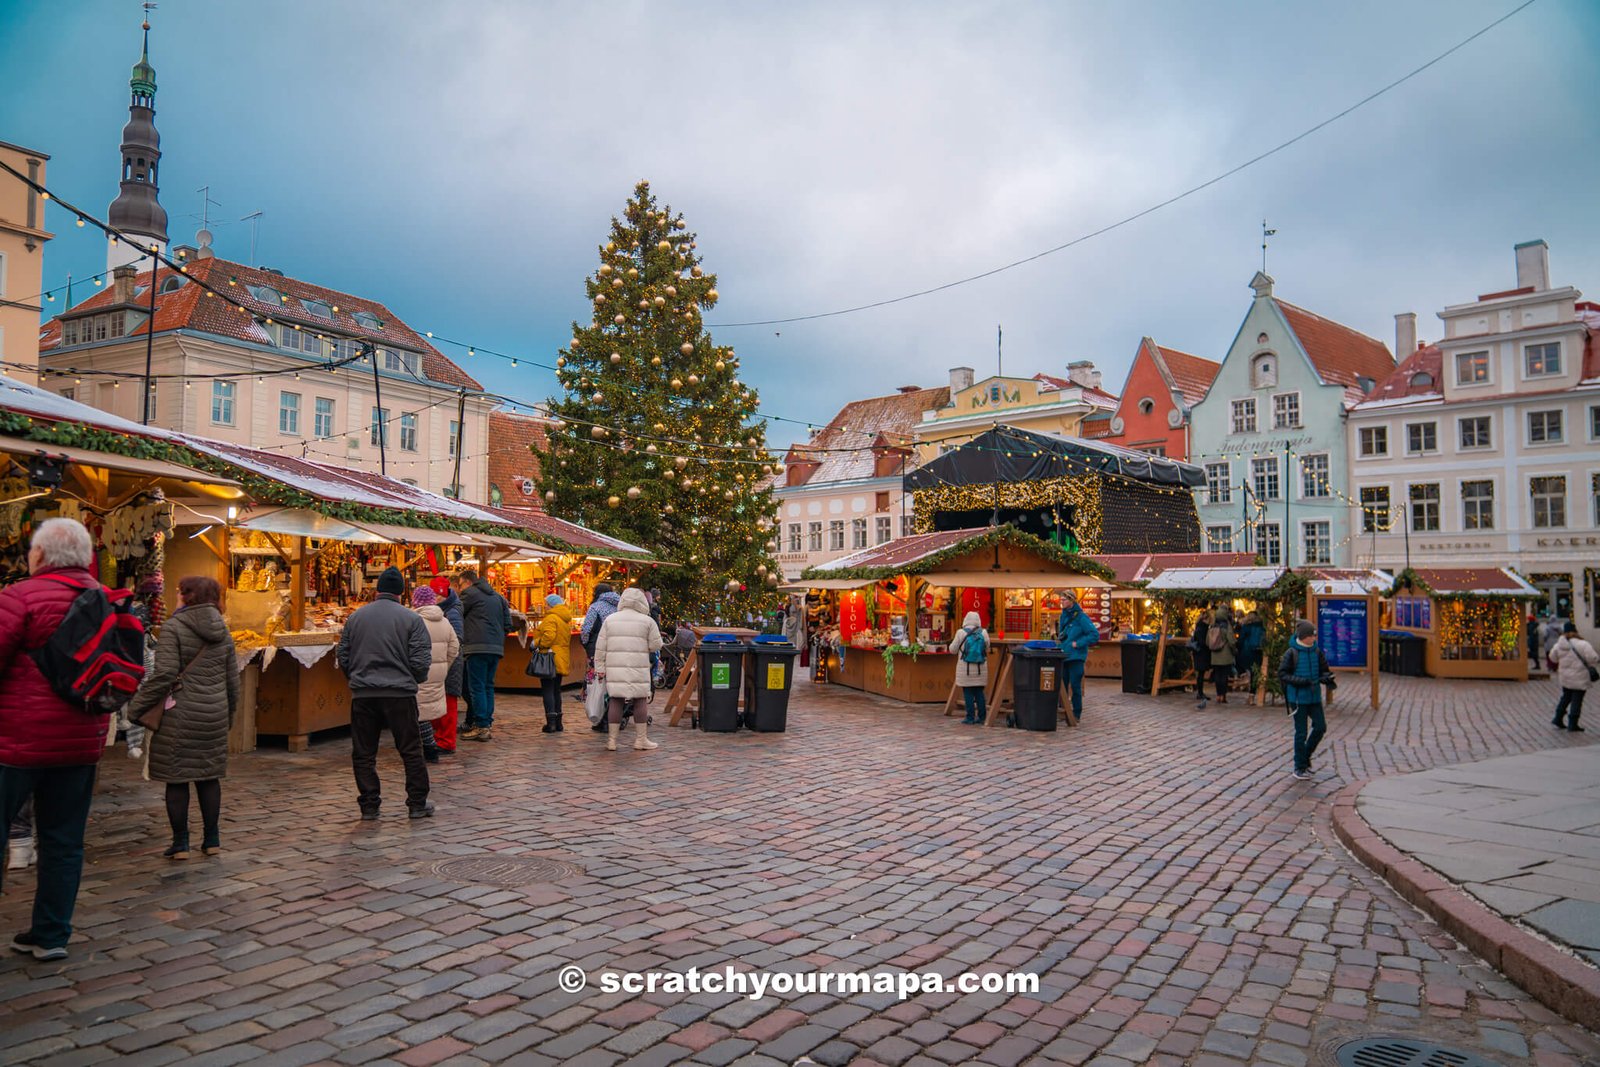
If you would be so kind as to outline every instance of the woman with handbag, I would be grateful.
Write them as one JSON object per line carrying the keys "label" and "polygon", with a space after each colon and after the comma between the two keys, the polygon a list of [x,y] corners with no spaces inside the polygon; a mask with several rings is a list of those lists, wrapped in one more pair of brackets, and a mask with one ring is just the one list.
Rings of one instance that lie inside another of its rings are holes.
{"label": "woman with handbag", "polygon": [[179,582],[180,607],[165,621],[155,651],[154,664],[127,707],[128,718],[151,731],[147,744],[146,777],[166,784],[166,803],[173,843],[163,854],[172,861],[189,859],[188,811],[190,782],[194,784],[204,825],[203,851],[207,856],[219,853],[220,780],[226,773],[228,734],[239,699],[238,669],[233,640],[219,608],[221,589],[214,579],[190,575]]}
{"label": "woman with handbag", "polygon": [[570,666],[571,630],[572,616],[571,609],[560,595],[551,594],[546,597],[546,610],[533,636],[533,650],[528,668],[529,674],[540,678],[540,688],[546,719],[542,732],[547,734],[563,731],[561,699],[561,683]]}
{"label": "woman with handbag", "polygon": [[1556,663],[1556,676],[1561,689],[1561,695],[1551,724],[1574,732],[1586,732],[1579,722],[1586,693],[1600,678],[1600,658],[1592,644],[1579,636],[1577,626],[1569,620],[1564,626],[1561,638],[1552,646],[1551,655]]}

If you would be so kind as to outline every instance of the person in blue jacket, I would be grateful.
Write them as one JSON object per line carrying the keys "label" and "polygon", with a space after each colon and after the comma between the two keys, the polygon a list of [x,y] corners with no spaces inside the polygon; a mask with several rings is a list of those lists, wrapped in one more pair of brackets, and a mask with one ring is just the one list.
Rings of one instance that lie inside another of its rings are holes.
{"label": "person in blue jacket", "polygon": [[1065,680],[1070,689],[1072,710],[1075,718],[1081,721],[1083,684],[1088,649],[1099,642],[1098,629],[1082,610],[1075,596],[1069,592],[1064,592],[1061,599],[1062,611],[1059,619],[1057,639],[1064,655]]}
{"label": "person in blue jacket", "polygon": [[1316,642],[1315,625],[1307,619],[1296,623],[1295,635],[1278,666],[1278,676],[1283,687],[1288,712],[1294,717],[1293,777],[1304,781],[1312,776],[1311,759],[1326,732],[1323,705],[1324,687],[1333,688],[1333,677],[1326,658]]}

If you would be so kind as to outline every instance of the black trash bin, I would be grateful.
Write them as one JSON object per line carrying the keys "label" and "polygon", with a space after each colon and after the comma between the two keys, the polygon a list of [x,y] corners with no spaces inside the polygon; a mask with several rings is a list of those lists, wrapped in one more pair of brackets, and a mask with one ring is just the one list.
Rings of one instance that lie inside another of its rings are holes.
{"label": "black trash bin", "polygon": [[740,726],[739,700],[742,689],[744,656],[749,647],[735,635],[711,633],[704,636],[697,647],[700,692],[699,727],[708,732],[735,732]]}
{"label": "black trash bin", "polygon": [[745,684],[745,725],[756,732],[782,732],[786,731],[787,709],[799,648],[778,635],[763,635],[755,638],[750,646],[749,669]]}
{"label": "black trash bin", "polygon": [[1381,671],[1409,677],[1422,677],[1425,673],[1425,639],[1413,633],[1397,630],[1385,630],[1380,632],[1379,643],[1379,667]]}
{"label": "black trash bin", "polygon": [[1154,639],[1143,635],[1123,635],[1120,644],[1121,666],[1121,692],[1135,694],[1149,694],[1152,688],[1150,676],[1153,672],[1151,653]]}
{"label": "black trash bin", "polygon": [[1064,679],[1064,654],[1056,643],[1044,641],[1029,641],[1012,651],[1013,699],[1013,723],[1019,728],[1036,731],[1055,731],[1057,726],[1059,695]]}

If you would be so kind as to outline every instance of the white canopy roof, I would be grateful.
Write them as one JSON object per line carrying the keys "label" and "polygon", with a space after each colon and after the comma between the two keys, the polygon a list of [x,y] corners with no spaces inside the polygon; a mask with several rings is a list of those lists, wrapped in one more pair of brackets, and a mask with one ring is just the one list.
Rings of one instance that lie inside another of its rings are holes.
{"label": "white canopy roof", "polygon": [[1272,587],[1284,573],[1283,567],[1220,567],[1216,568],[1172,568],[1164,571],[1149,582],[1146,588],[1151,591],[1258,590],[1264,591]]}

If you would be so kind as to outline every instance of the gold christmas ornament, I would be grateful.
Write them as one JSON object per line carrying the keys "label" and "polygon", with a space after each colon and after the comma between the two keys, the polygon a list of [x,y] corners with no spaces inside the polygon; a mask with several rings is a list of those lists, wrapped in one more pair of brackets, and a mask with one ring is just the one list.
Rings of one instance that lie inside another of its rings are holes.
{"label": "gold christmas ornament", "polygon": [[658,307],[664,306],[666,302],[665,298],[661,296],[656,296],[653,301],[653,304]]}
{"label": "gold christmas ornament", "polygon": [[624,283],[620,277],[612,280],[611,284],[613,289],[623,288]]}
{"label": "gold christmas ornament", "polygon": [[652,356],[651,361],[650,360],[652,366],[661,366],[661,360],[659,356],[656,356]]}
{"label": "gold christmas ornament", "polygon": [[622,360],[622,357],[620,353],[613,351],[608,358],[613,365],[620,364]]}
{"label": "gold christmas ornament", "polygon": [[766,584],[770,587],[777,588],[779,581],[777,574],[769,574],[766,579]]}
{"label": "gold christmas ornament", "polygon": [[669,468],[663,471],[663,477],[669,480],[675,479],[676,473],[674,470]]}
{"label": "gold christmas ornament", "polygon": [[626,490],[627,497],[631,500],[636,500],[641,496],[642,490],[637,486],[632,486]]}
{"label": "gold christmas ornament", "polygon": [[736,579],[730,579],[725,586],[725,590],[731,593],[733,592],[737,592],[740,584]]}
{"label": "gold christmas ornament", "polygon": [[592,395],[591,399],[594,403],[598,404],[603,402],[604,398],[603,394],[597,391]]}
{"label": "gold christmas ornament", "polygon": [[555,502],[557,495],[554,490],[547,490],[544,495],[546,502]]}
{"label": "gold christmas ornament", "polygon": [[731,500],[735,499],[736,493],[730,489],[725,491],[723,495],[726,500]]}
{"label": "gold christmas ornament", "polygon": [[650,305],[649,299],[640,299],[638,306],[642,309],[648,309]]}
{"label": "gold christmas ornament", "polygon": [[690,342],[685,342],[679,347],[683,355],[687,356],[692,354],[694,350],[694,345]]}
{"label": "gold christmas ornament", "polygon": [[669,241],[663,239],[658,243],[657,247],[659,251],[669,251],[673,248]]}
{"label": "gold christmas ornament", "polygon": [[666,428],[665,424],[659,422],[653,425],[654,431],[660,432],[664,432]]}
{"label": "gold christmas ornament", "polygon": [[715,368],[719,371],[726,369],[726,364],[723,360],[718,360],[715,364]]}
{"label": "gold christmas ornament", "polygon": [[637,268],[630,267],[626,273],[629,278],[637,278],[639,273]]}
{"label": "gold christmas ornament", "polygon": [[674,512],[674,507],[670,503],[665,505],[663,509],[664,513],[670,514]]}
{"label": "gold christmas ornament", "polygon": [[677,294],[677,290],[675,286],[668,285],[665,289],[666,296],[675,297]]}
{"label": "gold christmas ornament", "polygon": [[564,368],[567,362],[565,356],[559,356],[556,361],[556,366],[559,368]]}
{"label": "gold christmas ornament", "polygon": [[577,337],[572,337],[569,347],[574,349],[580,347],[582,341]]}
{"label": "gold christmas ornament", "polygon": [[647,446],[646,451],[650,453],[655,453],[657,450],[656,444],[652,443]]}
{"label": "gold christmas ornament", "polygon": [[698,266],[694,266],[691,270],[692,277],[699,278],[703,276],[703,270]]}
{"label": "gold christmas ornament", "polygon": [[607,242],[605,246],[605,251],[608,253],[615,253],[617,245],[613,242]]}
{"label": "gold christmas ornament", "polygon": [[713,288],[706,292],[705,297],[708,302],[715,302],[718,298],[718,291]]}
{"label": "gold christmas ornament", "polygon": [[591,437],[597,439],[603,437],[605,432],[604,428],[599,426],[591,427]]}
{"label": "gold christmas ornament", "polygon": [[765,564],[759,564],[756,569],[757,574],[764,577],[767,573],[768,569]]}
{"label": "gold christmas ornament", "polygon": [[700,380],[698,376],[694,374],[689,374],[688,381],[691,385],[698,384]]}
{"label": "gold christmas ornament", "polygon": [[681,380],[674,377],[669,383],[672,389],[681,389],[683,384]]}
{"label": "gold christmas ornament", "polygon": [[609,274],[614,270],[610,264],[601,264],[598,270],[599,275],[604,276]]}
{"label": "gold christmas ornament", "polygon": [[614,316],[613,321],[615,324],[620,325],[626,321],[625,315],[619,313]]}
{"label": "gold christmas ornament", "polygon": [[680,469],[684,468],[687,465],[688,461],[687,457],[679,456],[675,458],[675,465]]}
{"label": "gold christmas ornament", "polygon": [[621,500],[619,496],[613,495],[608,498],[607,503],[609,507],[614,508],[620,507]]}

